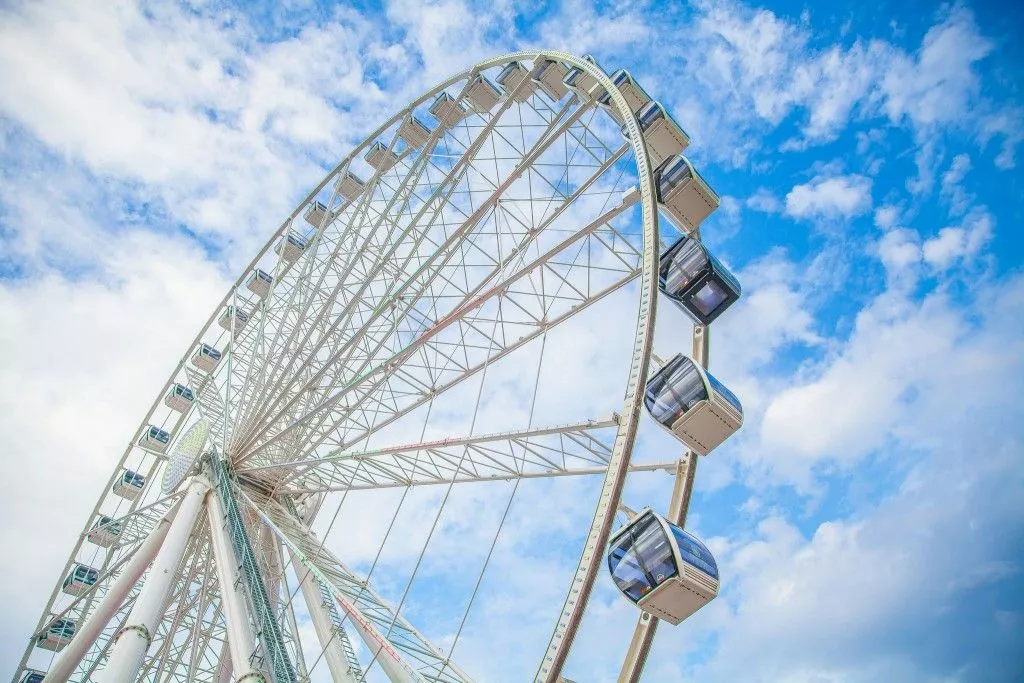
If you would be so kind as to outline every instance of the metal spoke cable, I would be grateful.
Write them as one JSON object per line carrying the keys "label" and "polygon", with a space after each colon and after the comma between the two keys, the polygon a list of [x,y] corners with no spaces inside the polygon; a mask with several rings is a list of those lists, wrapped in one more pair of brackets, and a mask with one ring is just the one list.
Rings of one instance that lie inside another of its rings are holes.
{"label": "metal spoke cable", "polygon": [[[521,477],[516,477],[506,505],[471,594],[453,641],[439,675],[443,673],[452,658],[454,650],[459,640],[480,587],[487,568],[507,518],[522,479]],[[541,374],[547,335],[542,336],[540,353],[528,420],[527,429],[531,428],[533,420]],[[525,460],[525,445],[524,447],[524,462]]]}

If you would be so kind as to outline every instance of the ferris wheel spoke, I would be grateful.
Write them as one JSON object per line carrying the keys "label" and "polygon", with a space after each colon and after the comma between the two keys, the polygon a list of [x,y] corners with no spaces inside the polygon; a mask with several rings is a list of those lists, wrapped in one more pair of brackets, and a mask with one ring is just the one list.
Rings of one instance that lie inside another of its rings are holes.
{"label": "ferris wheel spoke", "polygon": [[367,451],[329,455],[312,461],[306,460],[240,470],[238,474],[281,487],[294,483],[294,488],[278,488],[280,493],[296,493],[317,490],[338,490],[443,483],[456,479],[482,480],[520,476],[528,474],[568,472],[577,467],[601,468],[607,461],[617,420],[614,415],[603,419],[584,421],[568,424],[398,446]]}
{"label": "ferris wheel spoke", "polygon": [[[488,363],[505,356],[617,290],[639,275],[641,267],[634,250],[625,250],[606,241],[594,239],[593,233],[632,206],[628,199],[623,204],[608,212],[480,296],[435,325],[394,359],[378,365],[344,389],[336,392],[302,419],[290,425],[268,441],[268,445],[301,426],[316,429],[329,428],[321,433],[330,434],[340,429],[340,434],[333,440],[336,447],[345,448],[366,435],[366,429],[345,428],[352,414],[363,413],[365,425],[368,410],[385,410],[393,416],[376,425],[378,429],[477,372]],[[588,296],[578,299],[566,296],[558,301],[560,311],[545,320],[539,312],[552,308],[546,298],[548,291],[522,291],[512,288],[538,271],[547,271],[555,280],[568,278],[573,269],[556,258],[576,243],[577,252],[599,250],[601,254],[613,248],[620,259],[607,258],[608,270],[599,283],[592,269],[580,269],[581,285]],[[419,353],[425,366],[436,367],[434,346],[445,343],[460,345],[468,355],[474,348],[481,349],[465,366],[434,379],[435,392],[424,394],[409,385],[402,386],[397,383],[398,377],[387,368],[401,365],[404,359]],[[538,312],[533,319],[502,320],[501,307],[493,301],[515,300],[523,308]],[[401,409],[387,406],[403,394],[419,398],[411,402],[405,400]],[[493,338],[479,331],[495,324],[500,328]],[[618,268],[614,264],[627,262],[631,257],[634,261],[632,269]],[[320,439],[310,445],[314,448],[327,439]],[[518,339],[510,344],[502,340]]]}
{"label": "ferris wheel spoke", "polygon": [[[329,250],[317,248],[309,261],[312,271],[303,278],[305,282],[313,282],[312,272],[319,273],[310,293],[320,292],[328,276],[332,276],[337,282],[332,292],[318,307],[320,311],[329,311],[349,282],[372,271],[362,272],[360,256],[369,252],[370,241],[385,232],[380,229],[389,216],[401,214],[409,205],[420,182],[424,169],[421,159],[427,158],[437,142],[433,134],[425,146],[425,153],[415,159],[404,176],[392,172],[375,174],[357,201],[357,207],[345,225],[342,235]],[[295,318],[295,322],[281,352],[275,354],[270,366],[269,376],[272,383],[290,369],[300,349],[315,347],[312,336],[322,325],[323,315],[310,315],[311,296]],[[385,205],[384,210],[374,210],[373,196],[381,184],[388,186],[390,175],[399,181],[397,190],[383,197]],[[253,412],[257,414],[265,407],[266,399],[254,403]],[[362,233],[365,242],[354,248],[354,241]],[[426,190],[429,195],[433,190],[429,175]],[[329,233],[325,229],[320,239],[325,239]],[[353,245],[346,242],[345,235],[352,239]],[[371,253],[382,254],[379,248]],[[338,194],[336,189],[333,200],[337,199]],[[277,343],[270,345],[277,351]],[[321,257],[322,251],[327,254],[326,258]],[[404,152],[399,161],[406,158]],[[394,168],[403,168],[400,163]]]}
{"label": "ferris wheel spoke", "polygon": [[[524,232],[525,239],[513,249],[508,259],[503,260],[473,288],[468,287],[461,289],[455,288],[457,293],[456,298],[460,301],[455,305],[456,310],[463,305],[496,275],[500,273],[508,267],[512,259],[522,260],[527,253],[526,247],[531,241],[534,234],[548,225],[544,224],[539,226],[537,231],[532,230]],[[609,160],[604,167],[598,169],[570,199],[570,200],[582,195],[593,181],[616,160],[624,149],[620,149],[618,153]],[[320,391],[320,395],[325,395],[337,387],[341,382],[335,379],[335,383]],[[367,363],[357,365],[350,375],[356,375],[364,369]],[[444,283],[451,283],[452,279],[445,276],[441,270],[439,279]],[[343,365],[352,365],[352,357],[343,358]],[[400,348],[392,348],[387,350],[395,354]],[[436,303],[439,297],[434,295],[430,298]],[[556,212],[549,220],[554,220],[560,212]],[[396,331],[393,327],[388,330],[389,334]],[[342,376],[340,381],[344,381],[346,377]],[[387,341],[389,337],[385,336],[383,340]],[[460,262],[465,263],[465,257]],[[431,288],[435,283],[430,283]],[[498,247],[500,254],[500,243]]]}
{"label": "ferris wheel spoke", "polygon": [[274,501],[263,499],[260,505],[246,492],[239,497],[256,511],[283,543],[308,563],[307,568],[325,583],[330,592],[354,605],[360,617],[371,623],[419,674],[428,679],[449,683],[472,682],[471,678],[463,672],[435,645],[428,640],[386,602],[372,587],[369,582],[350,571],[333,553],[329,551],[303,523]]}
{"label": "ferris wheel spoke", "polygon": [[[375,302],[377,312],[371,319],[375,318],[400,296],[404,295],[416,281],[422,280],[425,285],[429,283],[438,269],[432,269],[430,265],[439,260],[443,266],[454,254],[460,240],[475,229],[481,220],[491,212],[504,191],[525,173],[534,159],[538,158],[557,138],[581,116],[586,108],[580,107],[563,119],[555,134],[543,135],[524,158],[522,163],[510,171],[507,178],[493,191],[487,194],[487,198],[472,214],[470,218],[462,222],[446,236],[440,248],[415,270],[413,276],[385,295],[385,301]],[[313,375],[313,379],[300,388],[278,413],[274,416],[242,446],[248,449],[249,444],[258,439],[291,404],[329,369],[335,366],[345,353],[361,338],[365,325],[345,341],[339,350],[330,354]],[[440,206],[447,206],[451,197],[450,193]],[[478,138],[474,144],[478,150],[483,139]],[[434,217],[443,215],[443,210],[437,210]],[[500,118],[497,114],[490,122],[492,124]],[[453,190],[459,185],[452,183],[449,187]],[[340,324],[344,319],[339,319],[336,324]],[[473,169],[467,163],[466,168]]]}
{"label": "ferris wheel spoke", "polygon": [[[440,178],[432,179],[428,174],[425,192],[430,198],[442,193],[442,205],[450,198],[451,192],[457,188],[471,168],[472,156],[464,155],[454,167]],[[369,262],[362,268],[348,267],[341,275],[339,282],[344,283],[347,277],[353,274],[363,276],[355,282],[370,283],[371,275],[379,264],[388,261],[394,250],[368,250],[364,248],[350,251],[359,264],[367,259],[359,260],[364,255],[370,256]],[[428,141],[425,152],[418,156],[417,163],[413,164],[402,185],[408,188],[406,194],[398,194],[387,203],[390,208],[398,198],[403,198],[406,206],[415,188],[413,183],[408,182],[415,172],[422,172],[426,167],[423,162],[430,159],[430,155],[442,130],[439,126],[431,135]],[[424,202],[395,245],[416,227],[421,219],[435,202]],[[351,314],[347,309],[338,318],[322,338],[326,339],[335,328]],[[380,223],[365,231],[367,240],[376,235],[391,234],[380,229]],[[504,106],[486,125],[484,130],[489,131],[500,119]],[[285,353],[281,355],[289,362],[287,369],[291,369],[295,358],[293,354]],[[350,299],[358,301],[366,287],[364,286]],[[309,356],[314,355],[319,348],[319,344],[311,344]],[[361,199],[368,204],[371,193],[365,191]],[[382,218],[388,215],[388,210],[379,213]],[[294,375],[302,376],[301,370]]]}

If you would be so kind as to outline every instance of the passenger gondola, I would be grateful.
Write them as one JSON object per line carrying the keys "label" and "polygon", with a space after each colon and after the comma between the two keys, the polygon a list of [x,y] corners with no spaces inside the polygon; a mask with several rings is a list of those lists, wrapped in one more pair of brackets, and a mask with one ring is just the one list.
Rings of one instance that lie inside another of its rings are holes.
{"label": "passenger gondola", "polygon": [[[517,102],[524,102],[529,99],[533,92],[534,83],[529,78],[530,72],[519,61],[511,61],[501,71],[496,79],[497,83],[503,87],[506,92],[510,94],[514,93],[513,100]],[[527,82],[521,87],[519,85],[525,81]]]}
{"label": "passenger gondola", "polygon": [[695,537],[647,508],[612,537],[607,556],[608,568],[619,591],[646,613],[676,625],[693,614],[717,596],[719,589],[719,574],[714,558],[705,545]]}
{"label": "passenger gondola", "polygon": [[637,113],[637,120],[644,137],[651,160],[652,168],[657,168],[668,158],[681,153],[688,147],[690,140],[689,136],[658,102],[652,100]]}
{"label": "passenger gondola", "polygon": [[96,545],[106,548],[110,547],[116,542],[120,535],[121,531],[121,527],[120,523],[105,515],[99,515],[94,523],[87,536],[88,540]]}
{"label": "passenger gondola", "polygon": [[503,94],[491,81],[480,73],[471,79],[466,91],[466,98],[475,111],[482,113],[488,113],[500,100]]}
{"label": "passenger gondola", "polygon": [[297,235],[290,232],[279,240],[275,246],[275,252],[285,261],[290,264],[294,263],[303,254],[306,249],[307,245],[306,241]]}
{"label": "passenger gondola", "polygon": [[304,214],[304,220],[314,228],[318,229],[322,226],[324,221],[329,214],[327,207],[321,201],[313,201],[307,208]]}
{"label": "passenger gondola", "polygon": [[57,652],[61,651],[73,638],[76,628],[76,622],[69,619],[56,619],[41,633],[36,637],[36,645],[41,648]]}
{"label": "passenger gondola", "polygon": [[[638,114],[642,108],[652,101],[651,97],[644,90],[625,69],[620,69],[611,76],[612,81],[623,96],[634,115]],[[624,123],[616,109],[611,105],[611,96],[606,90],[597,100],[620,125]]]}
{"label": "passenger gondola", "polygon": [[246,280],[246,287],[261,299],[265,299],[268,295],[273,284],[274,279],[272,275],[256,267],[249,275]]}
{"label": "passenger gondola", "polygon": [[741,284],[724,265],[714,257],[700,240],[683,235],[661,255],[659,269],[659,289],[700,325],[708,325],[717,318],[741,296]]}
{"label": "passenger gondola", "polygon": [[170,387],[164,401],[165,405],[174,410],[180,412],[186,412],[191,406],[195,398],[194,392],[188,387],[178,383],[176,383]]}
{"label": "passenger gondola", "polygon": [[690,233],[697,229],[704,220],[719,207],[720,199],[694,168],[687,158],[680,154],[670,158],[655,172],[655,181],[660,207],[683,232]]}
{"label": "passenger gondola", "polygon": [[227,305],[218,320],[219,325],[227,331],[231,331],[233,327],[236,333],[242,330],[245,326],[249,318],[248,314],[239,308],[233,305]]}
{"label": "passenger gondola", "polygon": [[564,83],[564,79],[568,71],[565,66],[556,60],[544,59],[532,79],[533,83],[537,86],[555,102],[559,101],[567,94],[568,90]]}
{"label": "passenger gondola", "polygon": [[170,433],[150,424],[140,437],[138,441],[138,445],[147,450],[158,453],[164,453],[169,443],[170,437]]}
{"label": "passenger gondola", "polygon": [[424,123],[414,116],[410,116],[401,123],[398,129],[397,134],[406,144],[410,149],[417,149],[423,146],[430,137],[431,131]]}
{"label": "passenger gondola", "polygon": [[376,170],[381,173],[388,171],[398,163],[399,157],[394,151],[389,149],[381,142],[377,140],[369,149],[364,157],[365,161]]}
{"label": "passenger gondola", "polygon": [[334,187],[336,192],[343,197],[346,203],[351,202],[361,194],[365,186],[365,182],[348,170],[346,173],[340,176],[335,182]]}
{"label": "passenger gondola", "polygon": [[19,681],[19,683],[42,683],[45,677],[45,673],[34,669],[26,669]]}
{"label": "passenger gondola", "polygon": [[[606,95],[605,89],[597,83],[596,79],[580,67],[572,67],[566,74],[563,80],[564,85],[575,93],[584,101],[598,100]],[[584,55],[583,59],[593,64],[603,71],[595,58],[590,55]]]}
{"label": "passenger gondola", "polygon": [[194,366],[209,373],[215,372],[221,358],[221,352],[215,348],[204,343],[198,346],[192,357],[192,362]]}
{"label": "passenger gondola", "polygon": [[436,119],[441,127],[445,128],[449,128],[458,124],[468,113],[465,107],[460,103],[456,102],[454,98],[443,90],[436,98],[429,109],[430,114]]}
{"label": "passenger gondola", "polygon": [[120,477],[117,478],[112,486],[112,492],[119,497],[131,500],[136,500],[144,489],[146,480],[145,477],[131,470],[125,469]]}
{"label": "passenger gondola", "polygon": [[647,383],[644,396],[644,403],[647,410],[654,419],[696,453],[706,455],[739,429],[743,420],[742,406],[736,396],[703,368],[686,355],[678,354],[664,365]]}
{"label": "passenger gondola", "polygon": [[88,566],[76,563],[62,584],[62,592],[76,596],[81,595],[97,582],[98,576],[98,570]]}

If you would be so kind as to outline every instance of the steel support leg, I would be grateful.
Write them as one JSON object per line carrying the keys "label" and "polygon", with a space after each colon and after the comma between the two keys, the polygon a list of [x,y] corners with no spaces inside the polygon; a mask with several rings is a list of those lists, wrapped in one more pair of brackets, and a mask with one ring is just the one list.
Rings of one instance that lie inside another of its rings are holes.
{"label": "steel support leg", "polygon": [[295,554],[291,551],[292,565],[300,581],[301,591],[324,655],[332,680],[336,683],[357,683],[359,673],[353,671],[344,652],[339,636],[334,630],[334,626],[315,577],[301,563]]}
{"label": "steel support leg", "polygon": [[194,477],[187,490],[184,498],[155,559],[145,584],[136,600],[124,626],[117,635],[101,678],[108,683],[122,683],[135,680],[164,613],[169,591],[179,577],[178,569],[202,506],[203,500],[210,489],[209,483],[202,477]]}
{"label": "steel support leg", "polygon": [[235,683],[266,683],[267,679],[251,661],[256,649],[256,643],[242,589],[238,566],[227,529],[226,515],[217,494],[207,497],[207,510],[217,571],[227,628],[227,638],[232,665],[236,674]]}
{"label": "steel support leg", "polygon": [[114,580],[90,617],[77,631],[73,639],[45,676],[43,683],[66,683],[90,648],[95,642],[132,589],[137,583],[160,549],[178,509],[176,505],[156,526],[147,538],[138,548],[124,567],[120,575]]}

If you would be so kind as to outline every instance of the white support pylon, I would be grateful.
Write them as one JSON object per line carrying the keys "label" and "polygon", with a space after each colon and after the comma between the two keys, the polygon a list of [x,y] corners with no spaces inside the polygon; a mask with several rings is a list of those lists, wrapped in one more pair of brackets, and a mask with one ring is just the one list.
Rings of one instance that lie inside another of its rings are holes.
{"label": "white support pylon", "polygon": [[102,677],[108,683],[122,683],[135,680],[160,621],[163,617],[168,592],[179,577],[178,569],[205,497],[210,489],[209,483],[204,477],[194,476],[187,489],[178,511],[158,552],[146,581],[133,606],[125,625],[117,635]]}
{"label": "white support pylon", "polygon": [[346,657],[339,638],[336,633],[314,575],[303,566],[293,551],[289,550],[295,571],[300,580],[301,591],[324,655],[332,680],[336,683],[357,683],[356,674],[352,670]]}
{"label": "white support pylon", "polygon": [[66,683],[74,672],[85,655],[123,603],[127,596],[142,576],[160,549],[178,509],[177,504],[157,524],[151,533],[135,552],[110,587],[89,618],[77,631],[73,639],[45,676],[42,683]]}
{"label": "white support pylon", "polygon": [[256,650],[256,643],[238,574],[238,565],[226,527],[226,515],[216,491],[207,498],[207,511],[224,614],[226,620],[228,645],[236,683],[266,683],[267,677],[252,665],[251,659]]}

